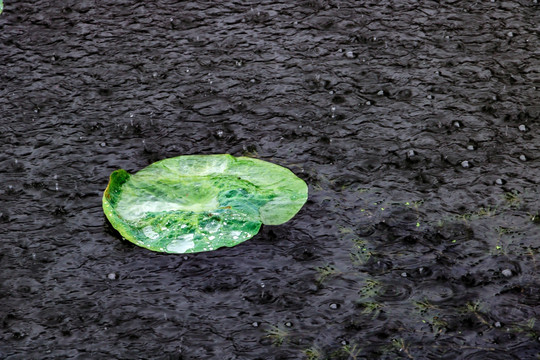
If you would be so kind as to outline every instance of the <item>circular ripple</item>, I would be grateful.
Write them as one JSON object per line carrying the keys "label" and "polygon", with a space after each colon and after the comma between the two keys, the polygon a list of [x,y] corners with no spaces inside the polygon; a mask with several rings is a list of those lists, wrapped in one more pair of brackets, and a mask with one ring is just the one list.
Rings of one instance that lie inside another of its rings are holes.
{"label": "circular ripple", "polygon": [[397,282],[391,282],[393,283],[384,284],[380,287],[375,297],[375,301],[390,302],[400,302],[405,300],[409,298],[412,292],[412,288],[405,284]]}
{"label": "circular ripple", "polygon": [[440,304],[450,300],[454,299],[456,295],[456,290],[451,284],[435,283],[432,281],[426,281],[418,286],[416,290],[420,298],[428,301],[433,304]]}
{"label": "circular ripple", "polygon": [[510,360],[515,359],[519,360],[520,358],[508,352],[499,350],[493,351],[484,350],[480,350],[463,356],[462,359],[465,360]]}
{"label": "circular ripple", "polygon": [[490,312],[493,318],[500,322],[508,324],[517,323],[525,323],[530,319],[535,317],[535,313],[533,309],[527,306],[522,306],[524,305],[517,306],[515,302],[508,302],[501,304],[497,304],[491,307]]}

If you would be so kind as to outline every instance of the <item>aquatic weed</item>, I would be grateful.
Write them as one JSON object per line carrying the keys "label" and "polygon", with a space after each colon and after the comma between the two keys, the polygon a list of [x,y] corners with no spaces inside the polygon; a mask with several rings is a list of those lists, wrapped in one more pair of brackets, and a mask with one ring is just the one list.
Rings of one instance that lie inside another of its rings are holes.
{"label": "aquatic weed", "polygon": [[322,360],[324,357],[322,353],[319,349],[319,348],[315,346],[311,346],[311,347],[302,351],[302,352],[306,357],[307,360]]}
{"label": "aquatic weed", "polygon": [[265,336],[270,339],[271,339],[273,345],[278,346],[280,346],[285,342],[289,335],[289,331],[280,326],[272,325],[271,325],[269,329],[266,330],[267,335]]}
{"label": "aquatic weed", "polygon": [[321,267],[317,267],[316,269],[319,274],[317,280],[317,284],[322,284],[328,277],[337,275],[340,272],[332,265],[328,264]]}
{"label": "aquatic weed", "polygon": [[392,339],[392,344],[395,350],[403,354],[409,359],[414,359],[409,350],[409,346],[402,337],[399,339]]}

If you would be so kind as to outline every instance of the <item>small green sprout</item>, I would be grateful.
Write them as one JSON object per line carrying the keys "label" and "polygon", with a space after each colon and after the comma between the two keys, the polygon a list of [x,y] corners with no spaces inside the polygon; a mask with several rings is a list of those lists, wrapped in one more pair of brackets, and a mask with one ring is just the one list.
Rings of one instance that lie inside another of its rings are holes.
{"label": "small green sprout", "polygon": [[328,277],[333,276],[339,273],[335,267],[332,265],[328,264],[323,266],[316,269],[318,271],[319,275],[316,281],[320,284],[322,284]]}
{"label": "small green sprout", "polygon": [[307,360],[319,360],[324,358],[323,354],[322,353],[316,346],[313,346],[309,348],[302,351],[306,357]]}
{"label": "small green sprout", "polygon": [[361,351],[361,347],[360,349],[357,344],[353,344],[351,345],[347,344],[342,346],[342,350],[345,354],[349,355],[349,358],[355,360],[357,359]]}
{"label": "small green sprout", "polygon": [[267,333],[266,337],[271,339],[274,346],[281,346],[285,341],[289,334],[288,330],[281,328],[283,327],[273,325],[266,331]]}
{"label": "small green sprout", "polygon": [[383,307],[383,304],[374,302],[366,302],[361,304],[363,307],[362,314],[366,314],[367,315],[371,314],[372,315],[372,319],[376,319],[381,312]]}

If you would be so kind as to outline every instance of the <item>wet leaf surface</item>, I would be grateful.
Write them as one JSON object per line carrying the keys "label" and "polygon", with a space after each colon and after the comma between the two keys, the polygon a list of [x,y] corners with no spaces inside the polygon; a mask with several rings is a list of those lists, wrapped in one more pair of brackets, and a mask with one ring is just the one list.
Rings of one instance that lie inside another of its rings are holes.
{"label": "wet leaf surface", "polygon": [[190,155],[161,160],[132,175],[121,169],[113,172],[103,196],[103,210],[108,219],[124,238],[138,245],[154,251],[173,253],[190,253],[214,250],[224,246],[234,246],[253,237],[263,223],[269,225],[279,225],[291,219],[306,202],[308,193],[307,185],[287,169],[268,162],[244,157],[236,158],[226,154],[218,155]]}

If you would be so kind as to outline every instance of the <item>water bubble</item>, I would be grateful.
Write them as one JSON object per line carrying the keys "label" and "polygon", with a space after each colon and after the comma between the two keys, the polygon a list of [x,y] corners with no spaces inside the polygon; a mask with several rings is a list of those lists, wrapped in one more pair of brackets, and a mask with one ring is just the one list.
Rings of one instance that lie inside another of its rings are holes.
{"label": "water bubble", "polygon": [[117,277],[118,276],[114,273],[109,273],[107,276],[108,279],[111,280],[115,280]]}
{"label": "water bubble", "polygon": [[371,103],[370,101],[366,101],[366,103],[364,103],[368,106],[372,104]]}
{"label": "water bubble", "polygon": [[351,51],[347,51],[345,55],[346,55],[347,58],[354,58],[354,53]]}
{"label": "water bubble", "polygon": [[509,269],[504,269],[502,272],[502,273],[505,277],[509,277],[512,276],[512,271]]}
{"label": "water bubble", "polygon": [[254,327],[258,327],[259,326],[259,322],[256,322],[256,321],[252,323],[253,328]]}
{"label": "water bubble", "polygon": [[527,127],[525,125],[521,124],[522,125],[519,125],[518,129],[522,132],[523,132],[527,131]]}
{"label": "water bubble", "polygon": [[261,282],[260,284],[261,288],[264,288],[265,286],[264,282]]}
{"label": "water bubble", "polygon": [[500,178],[499,178],[495,180],[495,183],[498,185],[503,185],[505,182],[506,181]]}
{"label": "water bubble", "polygon": [[471,151],[475,150],[475,146],[473,145],[469,145],[468,144],[467,149]]}
{"label": "water bubble", "polygon": [[416,154],[414,150],[413,151],[412,149],[408,151],[407,155],[408,157],[412,157]]}
{"label": "water bubble", "polygon": [[461,166],[464,168],[469,168],[470,166],[470,165],[469,161],[466,160],[461,162]]}
{"label": "water bubble", "polygon": [[433,100],[433,96],[430,94],[431,95],[427,95],[427,98],[431,100],[432,98]]}
{"label": "water bubble", "polygon": [[293,326],[292,322],[288,321],[284,324],[286,325],[284,326],[291,327]]}
{"label": "water bubble", "polygon": [[331,303],[329,306],[330,308],[336,310],[334,309],[338,309],[339,305],[338,307],[338,304],[334,303]]}
{"label": "water bubble", "polygon": [[522,154],[522,155],[519,156],[519,159],[522,161],[526,161],[527,159],[527,157],[526,156]]}
{"label": "water bubble", "polygon": [[107,143],[104,142],[100,143],[101,148],[102,147],[105,147],[107,145],[105,144]]}
{"label": "water bubble", "polygon": [[511,31],[507,33],[508,38],[509,37],[513,37],[514,33],[513,35],[513,31],[512,33]]}
{"label": "water bubble", "polygon": [[384,95],[384,91],[382,90],[381,90],[377,92],[378,97],[379,96],[383,96]]}
{"label": "water bubble", "polygon": [[224,133],[222,130],[218,130],[217,133],[216,133],[219,138],[223,137]]}
{"label": "water bubble", "polygon": [[401,275],[401,276],[405,278],[406,277],[408,276],[406,272],[402,272]]}

